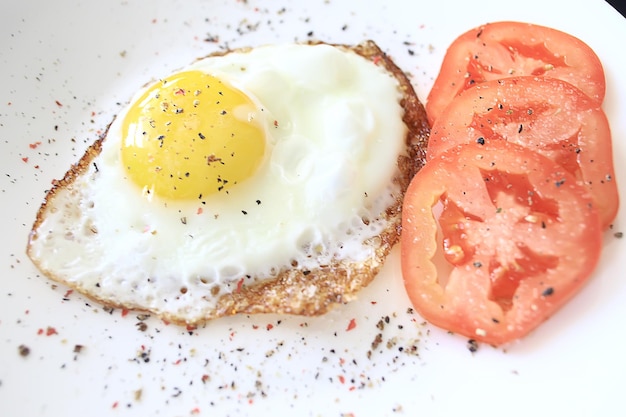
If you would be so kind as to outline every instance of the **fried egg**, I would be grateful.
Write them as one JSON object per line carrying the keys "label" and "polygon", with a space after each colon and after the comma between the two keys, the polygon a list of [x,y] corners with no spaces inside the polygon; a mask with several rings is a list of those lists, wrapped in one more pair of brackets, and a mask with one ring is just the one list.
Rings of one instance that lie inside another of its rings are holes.
{"label": "fried egg", "polygon": [[105,303],[150,311],[163,317],[175,317],[192,324],[212,317],[219,298],[247,286],[273,279],[287,269],[314,270],[336,261],[363,262],[374,256],[375,247],[367,244],[387,227],[383,212],[399,198],[398,157],[406,152],[407,126],[403,123],[402,93],[397,79],[384,68],[349,49],[323,44],[285,44],[264,46],[201,58],[176,72],[143,86],[109,126],[105,137],[89,150],[81,169],[73,170],[50,192],[31,233],[27,252],[36,265],[47,275]]}

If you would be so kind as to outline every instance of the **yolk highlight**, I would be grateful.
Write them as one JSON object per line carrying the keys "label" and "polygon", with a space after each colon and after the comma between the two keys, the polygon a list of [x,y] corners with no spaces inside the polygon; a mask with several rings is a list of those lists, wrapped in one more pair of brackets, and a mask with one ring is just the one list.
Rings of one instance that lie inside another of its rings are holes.
{"label": "yolk highlight", "polygon": [[122,128],[123,140],[121,151],[121,158],[129,178],[142,188],[161,197],[173,199],[191,199],[225,190],[253,175],[263,159],[266,141],[263,129],[255,119],[257,107],[245,94],[215,77],[199,71],[185,71],[155,83],[131,107],[123,122]]}

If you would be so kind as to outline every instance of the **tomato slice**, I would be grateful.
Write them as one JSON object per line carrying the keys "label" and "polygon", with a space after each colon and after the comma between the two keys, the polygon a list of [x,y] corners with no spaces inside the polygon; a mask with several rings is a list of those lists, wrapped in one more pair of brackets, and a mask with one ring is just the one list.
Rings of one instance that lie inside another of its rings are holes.
{"label": "tomato slice", "polygon": [[457,144],[472,141],[508,140],[528,147],[543,154],[563,166],[590,190],[601,215],[603,227],[608,228],[617,214],[619,199],[613,162],[611,132],[607,118],[600,105],[574,86],[561,80],[543,77],[521,76],[487,81],[464,91],[449,104],[432,127],[428,148],[429,157]]}
{"label": "tomato slice", "polygon": [[505,141],[495,141],[484,145],[470,143],[451,148],[426,163],[410,183],[404,199],[401,241],[401,264],[404,282],[409,297],[419,314],[433,324],[476,340],[498,345],[523,337],[555,312],[580,289],[589,278],[598,261],[602,245],[602,231],[598,214],[585,188],[577,184],[573,176],[551,160],[527,148]]}
{"label": "tomato slice", "polygon": [[605,76],[601,62],[593,50],[581,40],[567,33],[551,28],[527,23],[510,21],[502,21],[482,25],[467,31],[452,42],[445,54],[439,74],[427,98],[426,107],[429,122],[432,124],[454,96],[473,85],[489,80],[512,76],[526,75],[547,76],[564,80],[578,87],[598,103],[602,103],[605,95]]}

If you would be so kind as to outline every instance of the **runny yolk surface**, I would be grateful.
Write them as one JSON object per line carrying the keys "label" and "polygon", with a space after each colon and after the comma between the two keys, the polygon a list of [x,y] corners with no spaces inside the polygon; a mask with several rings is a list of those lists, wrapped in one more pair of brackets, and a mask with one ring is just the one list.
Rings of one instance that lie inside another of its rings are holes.
{"label": "runny yolk surface", "polygon": [[215,77],[199,71],[188,71],[178,73],[153,85],[132,105],[123,122],[121,157],[128,176],[145,191],[169,199],[196,199],[217,192],[221,192],[253,175],[263,159],[266,143],[265,135],[260,123],[255,120],[257,106],[242,92],[224,83]]}

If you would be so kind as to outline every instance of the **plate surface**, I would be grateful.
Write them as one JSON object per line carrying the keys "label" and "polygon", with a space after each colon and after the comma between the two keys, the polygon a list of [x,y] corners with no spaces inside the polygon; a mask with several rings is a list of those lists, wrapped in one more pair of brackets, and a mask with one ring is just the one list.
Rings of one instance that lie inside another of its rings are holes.
{"label": "plate surface", "polygon": [[[577,36],[593,47],[605,66],[608,90],[604,107],[612,127],[617,175],[621,196],[626,196],[626,140],[626,58],[622,44],[626,36],[626,20],[603,1],[448,2],[392,1],[370,3],[333,0],[290,1],[76,0],[3,2],[0,8],[0,187],[2,232],[0,266],[0,416],[149,415],[185,416],[285,415],[365,416],[408,415],[439,416],[480,412],[486,415],[623,415],[626,408],[621,397],[626,381],[626,279],[626,240],[614,236],[623,230],[626,215],[620,210],[613,230],[607,232],[601,262],[589,284],[570,303],[523,341],[499,349],[483,346],[475,353],[468,351],[467,340],[428,325],[413,312],[402,287],[397,248],[373,284],[360,293],[359,299],[318,318],[274,316],[238,317],[217,320],[193,331],[118,310],[110,311],[42,277],[24,254],[27,237],[37,209],[52,180],[61,177],[140,85],[189,63],[194,59],[223,48],[313,39],[346,44],[373,38],[410,75],[420,99],[425,100],[448,44],[464,30],[492,20],[519,20],[551,26]],[[348,331],[352,319],[357,327]]]}

